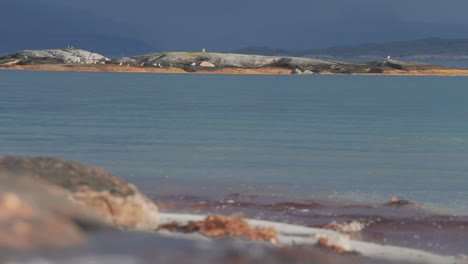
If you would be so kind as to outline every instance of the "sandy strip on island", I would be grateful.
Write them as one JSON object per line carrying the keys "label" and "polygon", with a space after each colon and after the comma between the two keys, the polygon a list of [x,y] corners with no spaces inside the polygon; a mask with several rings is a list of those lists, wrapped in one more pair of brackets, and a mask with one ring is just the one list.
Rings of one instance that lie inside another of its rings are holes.
{"label": "sandy strip on island", "polygon": [[[0,67],[0,69],[11,70],[29,70],[52,71],[66,71],[89,72],[127,72],[150,73],[178,73],[207,74],[249,74],[290,75],[292,70],[283,68],[211,68],[207,69],[201,68],[197,68],[192,71],[187,71],[181,68],[171,67],[160,68],[158,67],[142,67],[130,66],[108,65],[80,65],[58,64],[52,64],[50,65],[11,65]],[[382,73],[352,73],[352,75],[392,75],[415,76],[468,76],[468,69],[430,69],[428,70],[386,70]],[[328,75],[337,74],[329,71],[323,71],[319,74]]]}
{"label": "sandy strip on island", "polygon": [[183,69],[174,67],[167,67],[163,68],[155,67],[141,67],[129,66],[107,65],[11,65],[9,66],[0,67],[0,69],[15,70],[29,70],[52,71],[66,71],[89,72],[129,72],[152,73],[188,73],[211,74],[290,74],[291,70],[283,68],[263,68],[255,69],[233,68],[220,68],[208,69],[198,68],[197,70],[188,72]]}

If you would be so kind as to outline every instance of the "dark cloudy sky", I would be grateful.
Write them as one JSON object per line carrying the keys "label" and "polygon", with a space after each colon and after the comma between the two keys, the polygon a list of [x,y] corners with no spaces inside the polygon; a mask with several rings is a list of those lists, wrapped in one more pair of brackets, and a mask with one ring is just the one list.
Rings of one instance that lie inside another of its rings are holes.
{"label": "dark cloudy sky", "polygon": [[[59,46],[69,42],[88,48],[95,46],[99,49],[109,48],[110,52],[129,53],[152,49],[165,50],[197,50],[204,49],[222,51],[253,45],[292,49],[307,49],[334,45],[403,40],[431,37],[468,38],[468,0],[388,0],[238,0],[234,1],[216,0],[0,0],[0,34],[8,36],[6,43],[0,43],[0,50],[27,48],[43,48],[47,46]],[[110,45],[116,42],[121,44]]]}

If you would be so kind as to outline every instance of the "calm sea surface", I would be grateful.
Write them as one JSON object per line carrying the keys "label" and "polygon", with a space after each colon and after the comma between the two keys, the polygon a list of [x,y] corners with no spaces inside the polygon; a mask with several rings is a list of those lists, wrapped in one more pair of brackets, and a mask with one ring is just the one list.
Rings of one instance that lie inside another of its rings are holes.
{"label": "calm sea surface", "polygon": [[288,196],[321,197],[361,201],[384,201],[394,194],[435,207],[468,213],[468,92],[468,77],[334,76],[273,76],[171,75],[148,74],[0,71],[0,154],[54,156],[96,165],[134,182],[146,191],[198,193],[203,192],[225,192],[274,193]]}

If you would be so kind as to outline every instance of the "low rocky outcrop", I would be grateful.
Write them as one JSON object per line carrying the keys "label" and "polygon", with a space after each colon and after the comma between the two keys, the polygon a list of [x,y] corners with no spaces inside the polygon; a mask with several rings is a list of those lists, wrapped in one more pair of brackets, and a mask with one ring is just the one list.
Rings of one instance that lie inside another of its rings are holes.
{"label": "low rocky outcrop", "polygon": [[120,57],[122,58],[118,58],[112,59],[109,63],[111,64],[115,64],[123,66],[130,65],[134,66],[138,64],[137,63],[136,59],[128,57]]}
{"label": "low rocky outcrop", "polygon": [[47,193],[56,193],[67,197],[70,202],[81,207],[83,211],[91,213],[97,216],[103,222],[116,227],[134,230],[153,230],[158,226],[159,214],[157,206],[145,196],[139,192],[135,186],[100,169],[75,162],[49,158],[12,157],[8,156],[4,156],[0,158],[0,179],[10,179],[34,181],[45,186]]}
{"label": "low rocky outcrop", "polygon": [[327,69],[332,63],[322,60],[306,58],[289,58],[251,55],[224,53],[187,52],[165,52],[132,57],[136,60],[135,64],[140,65],[162,65],[165,67],[177,67],[181,68],[192,67],[195,65],[201,65],[201,63],[209,63],[215,65],[219,68],[245,68],[249,69],[268,68],[280,68],[295,69],[293,68],[306,69],[310,68],[317,69]]}
{"label": "low rocky outcrop", "polygon": [[66,48],[64,49],[33,50],[26,50],[22,51],[0,58],[0,64],[15,64],[22,65],[45,64],[97,64],[103,62],[110,61],[110,59],[102,55],[79,49]]}
{"label": "low rocky outcrop", "polygon": [[382,73],[386,70],[401,70],[426,69],[441,69],[445,67],[426,64],[410,62],[404,62],[392,59],[388,59],[380,61],[362,62],[347,62],[331,61],[309,58],[249,55],[226,53],[183,52],[164,52],[132,57],[126,60],[132,65],[175,67],[185,69],[188,71],[196,71],[196,67],[204,65],[216,65],[216,68],[231,68],[254,69],[279,68],[291,70],[291,74],[297,74],[301,73],[310,74],[316,74],[324,72],[343,74],[362,73]]}

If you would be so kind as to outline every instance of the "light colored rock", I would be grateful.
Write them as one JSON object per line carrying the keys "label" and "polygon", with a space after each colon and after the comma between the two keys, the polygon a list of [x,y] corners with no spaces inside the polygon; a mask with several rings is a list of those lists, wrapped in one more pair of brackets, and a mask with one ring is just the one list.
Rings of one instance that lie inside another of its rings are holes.
{"label": "light colored rock", "polygon": [[315,74],[315,73],[309,70],[306,70],[302,72],[302,74],[307,75],[311,75]]}
{"label": "light colored rock", "polygon": [[208,67],[212,68],[216,66],[212,63],[207,61],[204,61],[200,63],[200,66],[203,67]]}
{"label": "light colored rock", "polygon": [[41,181],[47,183],[50,187],[58,189],[65,193],[74,203],[80,205],[87,211],[92,212],[99,216],[104,222],[121,228],[137,230],[153,230],[158,226],[159,214],[157,206],[150,200],[138,191],[136,187],[100,169],[74,162],[57,159],[47,158],[7,157],[0,157],[0,178],[7,176],[19,178],[24,177]]}
{"label": "light colored rock", "polygon": [[18,58],[21,61],[30,61],[36,59],[54,59],[61,62],[66,63],[77,63],[92,64],[101,61],[105,61],[109,59],[102,55],[79,49],[74,49],[68,48],[66,49],[59,49],[37,50],[27,50],[21,51],[11,56]]}
{"label": "light colored rock", "polygon": [[291,73],[292,74],[299,75],[303,73],[302,71],[296,68],[292,70]]}
{"label": "light colored rock", "polygon": [[12,59],[14,60],[9,60],[5,62],[0,62],[0,65],[8,66],[17,64],[17,63],[21,61],[18,59]]}

